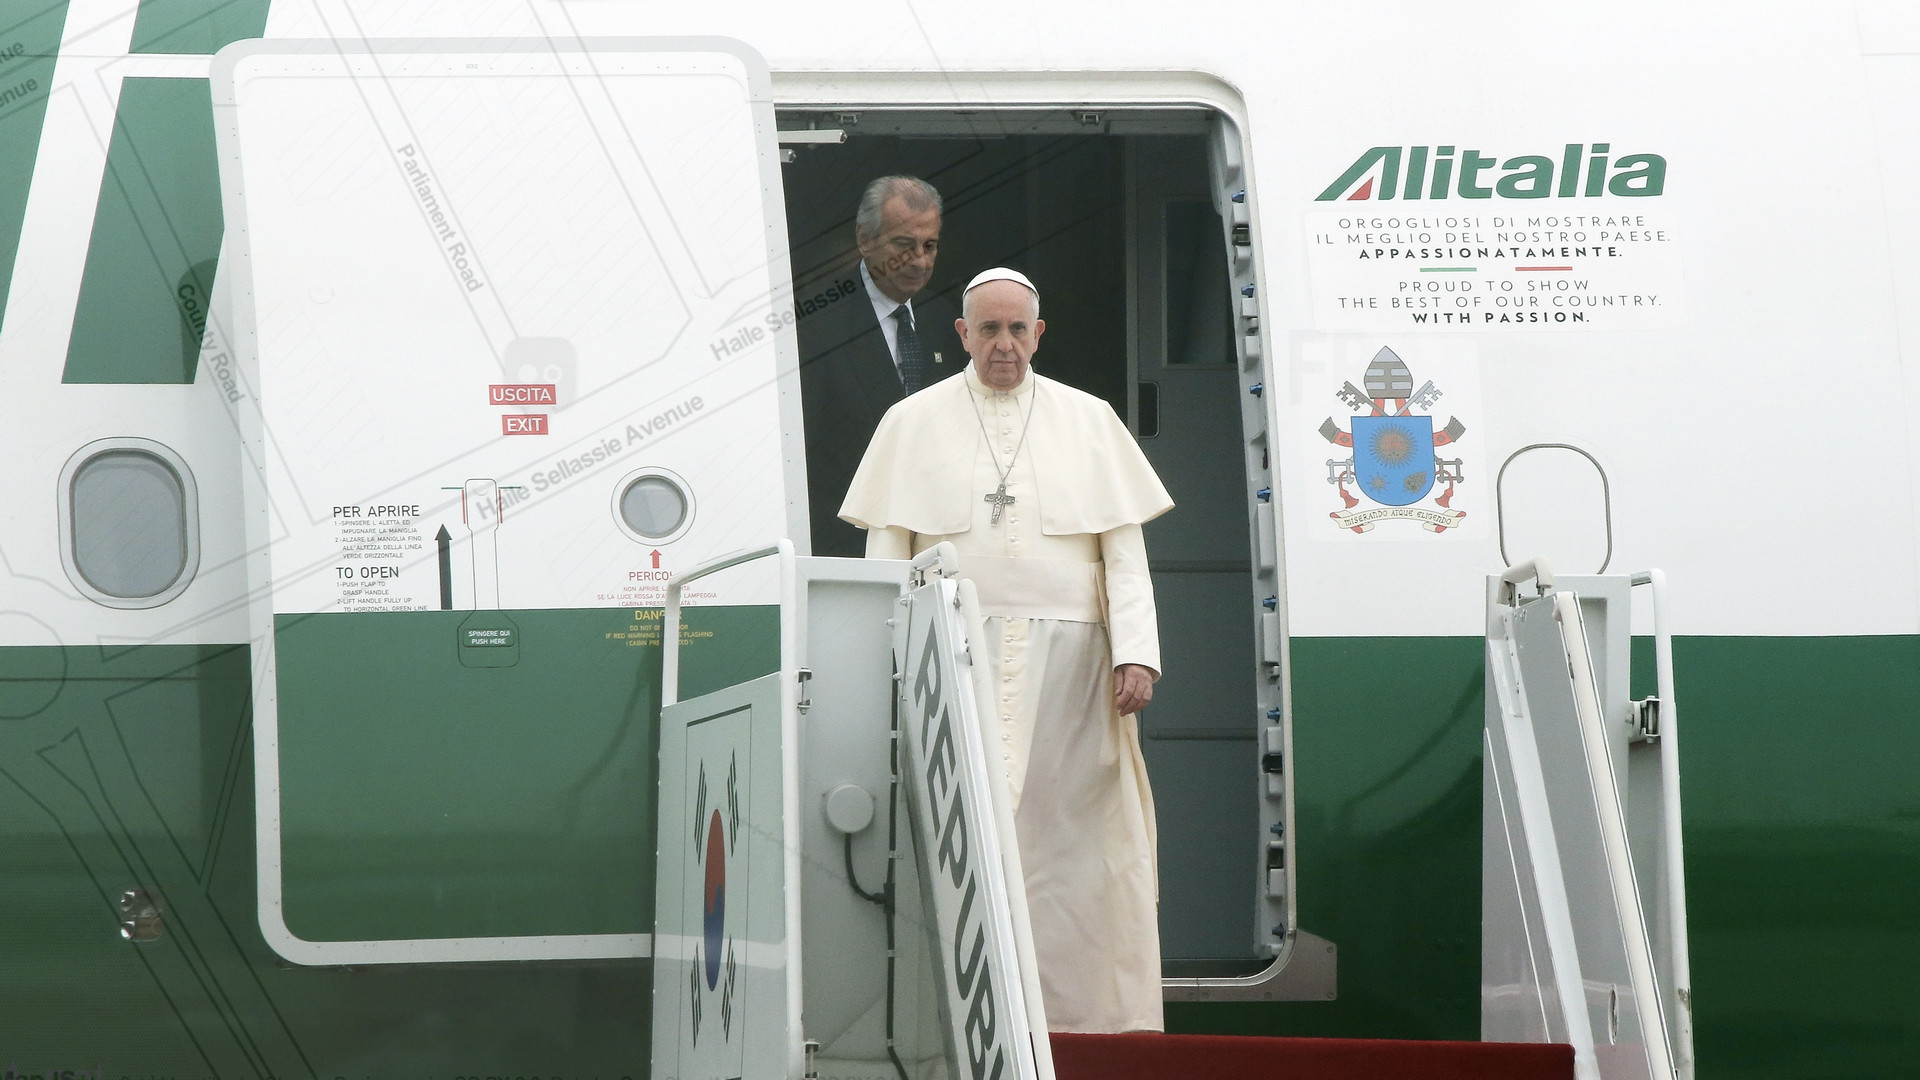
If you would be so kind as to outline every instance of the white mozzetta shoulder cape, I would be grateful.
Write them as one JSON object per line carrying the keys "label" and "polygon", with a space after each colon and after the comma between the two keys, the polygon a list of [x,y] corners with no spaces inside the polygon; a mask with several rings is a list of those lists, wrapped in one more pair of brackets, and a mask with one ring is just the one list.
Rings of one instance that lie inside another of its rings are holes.
{"label": "white mozzetta shoulder cape", "polygon": [[[854,477],[838,516],[863,528],[900,527],[919,534],[952,535],[970,530],[974,506],[987,493],[975,490],[975,470],[983,436],[978,410],[984,407],[968,365],[962,372],[898,402],[885,414]],[[1031,428],[1023,451],[1034,471],[1042,533],[1049,535],[1099,534],[1128,524],[1143,524],[1172,508],[1173,502],[1137,444],[1106,401],[1030,371],[1027,377],[1034,385],[1028,399]]]}

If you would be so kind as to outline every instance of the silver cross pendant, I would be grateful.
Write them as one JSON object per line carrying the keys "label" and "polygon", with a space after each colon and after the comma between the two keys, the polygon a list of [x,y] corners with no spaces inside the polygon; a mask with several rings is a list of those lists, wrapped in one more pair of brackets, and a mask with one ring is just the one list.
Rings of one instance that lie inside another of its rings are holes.
{"label": "silver cross pendant", "polygon": [[996,526],[1000,524],[1001,518],[1006,507],[1016,502],[1017,498],[1006,493],[1006,485],[1004,481],[999,484],[997,491],[983,496],[983,501],[993,504],[993,509],[989,524]]}

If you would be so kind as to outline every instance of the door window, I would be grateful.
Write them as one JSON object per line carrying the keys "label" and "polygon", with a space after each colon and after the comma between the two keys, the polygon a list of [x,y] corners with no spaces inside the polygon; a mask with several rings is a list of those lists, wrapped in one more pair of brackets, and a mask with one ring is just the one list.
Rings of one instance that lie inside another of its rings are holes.
{"label": "door window", "polygon": [[97,441],[76,452],[61,475],[59,492],[63,563],[70,579],[90,600],[114,608],[147,608],[162,605],[184,591],[198,566],[197,498],[191,475],[182,459],[167,447],[145,439],[122,438]]}

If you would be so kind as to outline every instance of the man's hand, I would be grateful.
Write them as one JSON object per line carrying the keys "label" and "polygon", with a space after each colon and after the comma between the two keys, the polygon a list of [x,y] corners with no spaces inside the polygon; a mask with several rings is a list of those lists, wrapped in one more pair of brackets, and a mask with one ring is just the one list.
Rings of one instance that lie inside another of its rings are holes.
{"label": "man's hand", "polygon": [[1150,703],[1153,693],[1153,676],[1151,670],[1143,665],[1123,664],[1114,669],[1115,700],[1119,713],[1124,716],[1131,715],[1145,708]]}

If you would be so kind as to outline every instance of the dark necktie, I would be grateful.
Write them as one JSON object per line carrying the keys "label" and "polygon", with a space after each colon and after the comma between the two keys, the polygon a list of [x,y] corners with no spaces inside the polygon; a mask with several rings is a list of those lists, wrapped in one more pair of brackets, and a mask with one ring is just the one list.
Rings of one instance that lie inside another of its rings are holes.
{"label": "dark necktie", "polygon": [[905,393],[910,395],[927,385],[930,379],[930,367],[920,338],[913,326],[913,321],[908,306],[902,303],[891,316],[897,323],[897,344],[900,363],[899,370]]}

